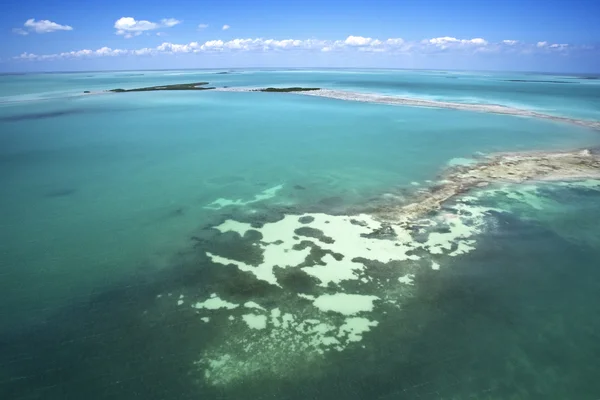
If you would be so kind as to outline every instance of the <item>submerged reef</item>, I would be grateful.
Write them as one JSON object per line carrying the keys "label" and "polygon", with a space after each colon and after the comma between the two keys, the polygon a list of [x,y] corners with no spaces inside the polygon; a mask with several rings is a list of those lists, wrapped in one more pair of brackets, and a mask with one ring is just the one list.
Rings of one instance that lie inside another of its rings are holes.
{"label": "submerged reef", "polygon": [[[180,313],[193,316],[197,325],[209,329],[214,338],[196,353],[191,372],[199,384],[223,390],[235,389],[267,380],[296,378],[321,379],[327,366],[335,359],[373,351],[387,334],[385,326],[410,311],[410,301],[444,269],[452,267],[454,258],[476,251],[481,234],[498,226],[503,211],[477,201],[495,185],[506,185],[553,180],[558,181],[600,178],[600,155],[588,150],[579,151],[502,153],[452,163],[431,186],[421,186],[388,203],[357,212],[346,209],[338,214],[294,210],[278,211],[268,218],[229,213],[203,228],[204,236],[195,237],[194,251],[200,255],[207,268],[202,268],[208,290],[182,293],[178,297],[156,296]],[[218,199],[208,205],[209,209],[220,210],[225,207],[244,206],[275,197],[285,185],[279,185],[256,194],[252,199]],[[325,202],[338,210],[338,200]],[[478,193],[461,196],[471,190]]]}
{"label": "submerged reef", "polygon": [[180,84],[164,85],[147,87],[130,89],[124,89],[120,88],[107,90],[110,92],[117,93],[134,92],[157,91],[167,91],[198,90],[210,90],[215,88],[213,87],[203,87],[209,84],[208,82],[197,82],[195,83],[188,83]]}

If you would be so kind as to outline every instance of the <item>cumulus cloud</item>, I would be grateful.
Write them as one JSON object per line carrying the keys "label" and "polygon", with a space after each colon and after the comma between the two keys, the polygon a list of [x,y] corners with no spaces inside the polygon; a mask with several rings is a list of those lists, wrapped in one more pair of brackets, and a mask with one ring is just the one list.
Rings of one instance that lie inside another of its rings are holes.
{"label": "cumulus cloud", "polygon": [[225,24],[225,25],[222,26],[222,30],[226,30],[230,29],[230,25]]}
{"label": "cumulus cloud", "polygon": [[358,36],[350,36],[343,42],[346,44],[352,46],[365,46],[370,45],[373,40],[374,39],[366,37]]}
{"label": "cumulus cloud", "polygon": [[173,18],[169,18],[165,19],[162,19],[161,21],[161,25],[164,27],[172,27],[181,23],[182,22],[178,20]]}
{"label": "cumulus cloud", "polygon": [[386,44],[391,45],[400,45],[404,44],[404,40],[401,38],[390,38],[385,41]]}
{"label": "cumulus cloud", "polygon": [[22,35],[24,36],[30,34],[27,31],[21,28],[13,28],[12,31],[15,34]]}
{"label": "cumulus cloud", "polygon": [[131,17],[122,17],[115,22],[114,27],[117,35],[121,35],[126,38],[130,38],[134,36],[138,36],[147,31],[163,28],[169,28],[181,23],[181,21],[171,18],[163,19],[158,23],[145,20],[136,20]]}
{"label": "cumulus cloud", "polygon": [[[270,52],[311,51],[327,53],[336,52],[350,52],[355,51],[373,53],[404,54],[434,54],[440,51],[447,52],[451,51],[460,54],[511,52],[529,53],[536,52],[546,53],[566,54],[565,49],[572,51],[584,48],[580,46],[571,46],[567,44],[549,44],[545,42],[530,44],[522,43],[515,40],[506,40],[495,43],[490,43],[483,38],[463,39],[444,37],[407,42],[401,38],[378,39],[360,36],[349,36],[342,40],[292,39],[237,38],[228,41],[218,40],[210,40],[203,43],[195,42],[184,44],[165,42],[155,47],[149,47],[137,49],[112,49],[108,47],[103,47],[97,50],[91,50],[87,49],[54,54],[40,55],[29,53],[23,53],[13,59],[37,61],[115,56],[127,55],[132,56],[151,56],[165,54],[186,54],[232,52]],[[145,32],[153,23],[146,21],[135,21],[130,27],[132,32]]]}
{"label": "cumulus cloud", "polygon": [[102,47],[102,48],[95,50],[84,49],[82,50],[66,52],[54,54],[42,55],[38,55],[26,52],[14,58],[16,59],[38,61],[62,59],[75,58],[101,57],[112,56],[118,56],[128,54],[128,50],[118,49],[112,49],[108,47]]}
{"label": "cumulus cloud", "polygon": [[202,50],[218,50],[223,48],[224,44],[225,43],[221,40],[212,40],[204,43],[200,48]]}
{"label": "cumulus cloud", "polygon": [[474,39],[460,41],[468,44],[483,45],[487,45],[488,43],[487,41],[482,38],[472,38]]}
{"label": "cumulus cloud", "polygon": [[437,45],[444,45],[450,43],[454,43],[459,42],[459,40],[453,37],[439,37],[437,38],[433,38],[428,41],[430,44]]}
{"label": "cumulus cloud", "polygon": [[209,27],[209,25],[207,24],[202,23],[198,25],[198,29],[205,29]]}
{"label": "cumulus cloud", "polygon": [[569,45],[567,44],[553,44],[549,46],[549,47],[553,49],[559,49],[563,50],[569,47]]}
{"label": "cumulus cloud", "polygon": [[12,31],[13,33],[21,35],[26,35],[30,32],[40,33],[41,34],[45,33],[49,33],[57,31],[70,31],[74,29],[70,26],[66,25],[62,25],[48,20],[43,20],[37,21],[34,19],[28,19],[24,24],[25,29],[19,28],[14,28]]}
{"label": "cumulus cloud", "polygon": [[446,36],[447,37],[442,37],[434,38],[424,41],[424,42],[438,47],[445,48],[449,47],[453,45],[479,45],[483,46],[489,44],[486,40],[482,38],[464,39],[458,39],[454,37],[450,37]]}

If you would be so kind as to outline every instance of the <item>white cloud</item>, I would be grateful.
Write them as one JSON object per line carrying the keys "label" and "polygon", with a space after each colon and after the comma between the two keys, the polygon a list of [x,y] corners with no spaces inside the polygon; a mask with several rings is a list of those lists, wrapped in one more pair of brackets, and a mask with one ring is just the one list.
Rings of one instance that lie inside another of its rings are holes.
{"label": "white cloud", "polygon": [[13,28],[12,31],[15,34],[22,35],[24,36],[29,34],[26,30],[19,28]]}
{"label": "white cloud", "polygon": [[13,29],[13,32],[18,34],[25,35],[27,34],[27,31],[32,32],[39,33],[49,33],[57,31],[70,31],[74,29],[70,26],[66,25],[61,25],[57,23],[47,20],[43,20],[37,21],[34,19],[28,19],[24,24],[24,26],[28,31],[18,28]]}
{"label": "white cloud", "polygon": [[209,27],[209,25],[208,24],[204,24],[202,23],[198,25],[198,29],[205,29]]}
{"label": "white cloud", "polygon": [[404,44],[404,40],[401,38],[389,38],[391,39],[387,39],[385,42],[387,45],[396,46]]}
{"label": "white cloud", "polygon": [[162,19],[161,21],[161,25],[164,27],[172,27],[181,23],[182,22],[178,20],[173,18],[169,18],[165,19]]}
{"label": "white cloud", "polygon": [[[61,59],[100,57],[125,55],[136,56],[150,56],[164,54],[184,54],[230,52],[264,52],[311,51],[328,53],[333,52],[350,52],[357,51],[374,53],[403,54],[434,54],[439,51],[460,53],[479,53],[483,54],[503,52],[520,54],[537,52],[544,53],[551,51],[569,54],[561,51],[565,49],[582,50],[583,46],[571,46],[567,44],[549,44],[545,42],[534,44],[527,44],[511,40],[494,43],[489,43],[482,38],[466,39],[460,39],[449,37],[444,37],[408,42],[400,38],[378,39],[359,36],[350,36],[343,40],[291,39],[236,38],[228,41],[218,40],[211,40],[203,43],[195,42],[184,44],[165,42],[156,47],[135,49],[114,49],[103,47],[95,51],[87,49],[54,54],[40,55],[25,53],[12,58],[22,60],[35,60],[39,61]],[[154,24],[148,21],[121,21],[120,27],[128,26],[130,34],[147,31]]]}
{"label": "white cloud", "polygon": [[348,36],[348,38],[343,42],[347,45],[352,46],[365,46],[370,45],[373,40],[374,39],[366,37],[358,36]]}
{"label": "white cloud", "polygon": [[478,45],[487,45],[488,43],[485,39],[481,38],[472,38],[474,39],[467,40],[463,40],[460,42],[464,43]]}
{"label": "white cloud", "polygon": [[224,42],[221,40],[212,40],[206,42],[200,46],[200,51],[221,51],[223,50]]}
{"label": "white cloud", "polygon": [[231,49],[246,50],[250,50],[251,46],[259,43],[260,39],[234,39],[230,41],[229,41],[224,44],[224,47]]}
{"label": "white cloud", "polygon": [[152,22],[145,20],[136,20],[131,17],[122,17],[115,22],[114,27],[117,35],[121,35],[127,38],[140,35],[144,32],[161,28],[169,28],[181,23],[181,21],[171,18],[163,19],[158,23]]}
{"label": "white cloud", "polygon": [[550,48],[555,49],[563,50],[568,48],[570,46],[567,44],[553,44],[549,46]]}
{"label": "white cloud", "polygon": [[481,38],[465,39],[459,39],[452,37],[445,36],[447,37],[441,37],[429,39],[428,41],[423,41],[426,43],[437,46],[442,48],[446,48],[452,45],[486,45],[489,43],[485,39]]}
{"label": "white cloud", "polygon": [[224,26],[223,24],[222,30],[226,30],[230,29],[230,25],[225,24]]}
{"label": "white cloud", "polygon": [[139,49],[131,51],[130,54],[138,56],[151,55],[155,53],[155,49],[149,48],[141,48],[143,49]]}
{"label": "white cloud", "polygon": [[100,56],[115,56],[119,55],[126,54],[126,51],[119,49],[114,49],[114,50],[108,47],[102,47],[94,52],[95,55]]}
{"label": "white cloud", "polygon": [[454,43],[459,42],[459,40],[455,38],[451,37],[438,37],[440,38],[435,38],[429,39],[429,43],[436,45],[444,45],[450,43]]}

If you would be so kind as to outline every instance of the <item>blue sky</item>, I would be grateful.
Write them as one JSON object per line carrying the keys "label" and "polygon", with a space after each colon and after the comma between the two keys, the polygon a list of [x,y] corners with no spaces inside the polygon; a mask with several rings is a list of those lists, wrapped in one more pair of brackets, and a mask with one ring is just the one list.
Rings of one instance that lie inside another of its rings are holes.
{"label": "blue sky", "polygon": [[44,71],[77,70],[285,66],[310,67],[371,67],[521,70],[561,72],[600,72],[600,0],[507,0],[503,1],[351,0],[341,1],[289,0],[151,1],[21,0],[2,0],[0,18],[0,71]]}

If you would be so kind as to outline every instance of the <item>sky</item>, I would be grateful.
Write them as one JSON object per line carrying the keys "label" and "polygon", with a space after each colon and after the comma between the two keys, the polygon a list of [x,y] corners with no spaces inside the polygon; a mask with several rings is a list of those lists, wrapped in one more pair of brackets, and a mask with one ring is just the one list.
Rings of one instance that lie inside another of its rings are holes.
{"label": "sky", "polygon": [[502,1],[440,0],[349,0],[342,1],[312,0],[131,0],[127,1],[53,0],[0,0],[0,71],[8,72],[209,68],[278,67],[342,67],[405,68],[600,73],[600,0],[506,0]]}

